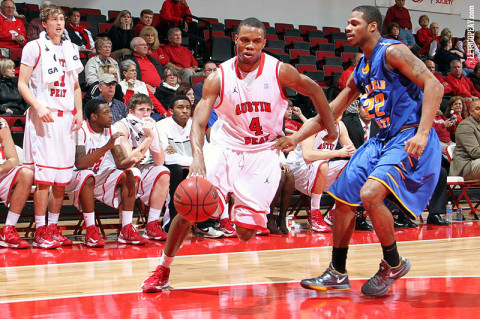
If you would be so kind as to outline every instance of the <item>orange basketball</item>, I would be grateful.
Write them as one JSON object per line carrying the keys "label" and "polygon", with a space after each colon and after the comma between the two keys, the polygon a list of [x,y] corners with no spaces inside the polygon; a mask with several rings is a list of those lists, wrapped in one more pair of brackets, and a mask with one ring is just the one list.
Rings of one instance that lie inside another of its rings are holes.
{"label": "orange basketball", "polygon": [[218,194],[216,189],[207,179],[200,177],[190,177],[181,182],[177,188],[174,195],[174,204],[178,213],[191,222],[201,222],[213,217],[217,209],[219,202]]}

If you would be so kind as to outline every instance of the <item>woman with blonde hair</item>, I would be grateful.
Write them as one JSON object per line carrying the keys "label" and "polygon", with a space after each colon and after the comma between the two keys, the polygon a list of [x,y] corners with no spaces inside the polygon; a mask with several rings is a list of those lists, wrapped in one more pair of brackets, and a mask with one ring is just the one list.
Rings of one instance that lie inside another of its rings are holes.
{"label": "woman with blonde hair", "polygon": [[0,59],[0,115],[24,115],[28,105],[20,94],[17,87],[18,85],[18,80],[15,76],[15,65],[13,61],[9,59]]}
{"label": "woman with blonde hair", "polygon": [[144,39],[148,46],[147,54],[153,57],[163,65],[165,65],[170,62],[168,56],[165,55],[158,38],[158,33],[155,28],[150,26],[146,26],[141,31],[139,36]]}
{"label": "woman with blonde hair", "polygon": [[133,21],[131,13],[127,10],[122,10],[116,18],[111,29],[110,29],[108,33],[108,37],[112,42],[112,56],[117,60],[123,58],[123,56],[131,54],[130,45],[131,40],[136,36],[133,27]]}

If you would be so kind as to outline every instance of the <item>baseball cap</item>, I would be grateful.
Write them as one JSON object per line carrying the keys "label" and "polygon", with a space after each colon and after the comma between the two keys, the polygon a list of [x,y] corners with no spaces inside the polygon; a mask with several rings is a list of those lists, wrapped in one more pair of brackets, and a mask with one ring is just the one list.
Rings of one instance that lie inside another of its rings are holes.
{"label": "baseball cap", "polygon": [[106,74],[102,74],[99,79],[99,83],[106,83],[117,82],[113,74],[109,74],[105,73]]}

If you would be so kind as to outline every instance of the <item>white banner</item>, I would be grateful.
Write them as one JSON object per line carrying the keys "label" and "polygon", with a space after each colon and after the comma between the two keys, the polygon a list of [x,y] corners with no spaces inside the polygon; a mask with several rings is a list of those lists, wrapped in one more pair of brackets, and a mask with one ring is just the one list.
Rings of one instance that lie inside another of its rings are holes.
{"label": "white banner", "polygon": [[[471,1],[453,0],[405,0],[405,6],[408,10],[412,10],[426,12],[433,12],[449,14],[453,14],[460,15],[463,10],[465,5],[469,6],[464,2],[469,2]],[[395,4],[395,0],[376,0],[375,2],[377,7],[390,7]]]}

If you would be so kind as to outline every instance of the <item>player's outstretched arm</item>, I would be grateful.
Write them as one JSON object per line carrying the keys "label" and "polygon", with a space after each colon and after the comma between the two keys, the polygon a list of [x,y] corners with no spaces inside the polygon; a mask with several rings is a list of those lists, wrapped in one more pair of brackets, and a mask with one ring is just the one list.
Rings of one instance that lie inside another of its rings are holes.
{"label": "player's outstretched arm", "polygon": [[406,142],[405,151],[414,156],[419,156],[423,151],[428,140],[428,135],[433,124],[434,118],[441,102],[444,90],[443,86],[427,68],[423,62],[411,53],[411,51],[403,44],[389,46],[386,51],[386,59],[387,67],[393,70],[396,70],[404,75],[416,84],[423,90],[424,94],[422,105],[422,114],[417,132],[414,137]]}
{"label": "player's outstretched arm", "polygon": [[2,164],[0,164],[0,173],[6,173],[11,169],[19,164],[18,155],[16,151],[15,145],[12,138],[10,129],[7,122],[2,118],[0,118],[0,141],[6,161]]}
{"label": "player's outstretched arm", "polygon": [[339,94],[330,104],[333,114],[334,118],[338,117],[357,99],[360,94],[357,89],[355,83],[354,78],[352,73],[349,77],[346,83],[346,86]]}
{"label": "player's outstretched arm", "polygon": [[203,148],[205,137],[205,129],[213,106],[220,93],[221,84],[220,81],[220,76],[215,72],[210,75],[205,81],[204,85],[202,98],[197,105],[194,112],[191,133],[191,143],[193,159],[192,163],[190,166],[189,176],[193,175],[206,176],[206,172],[203,154]]}

